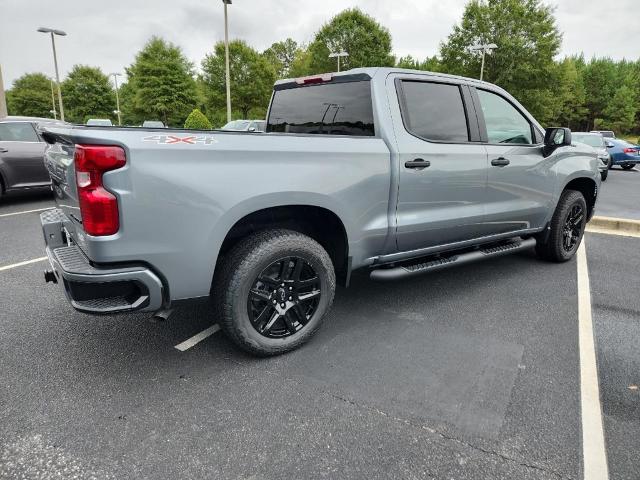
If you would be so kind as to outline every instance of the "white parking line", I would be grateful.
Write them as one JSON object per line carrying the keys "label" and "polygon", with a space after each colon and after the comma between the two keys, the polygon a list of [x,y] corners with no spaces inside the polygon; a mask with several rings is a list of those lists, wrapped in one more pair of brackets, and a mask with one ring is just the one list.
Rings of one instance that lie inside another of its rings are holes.
{"label": "white parking line", "polygon": [[179,344],[174,347],[181,351],[185,351],[194,346],[198,343],[220,330],[220,326],[218,324],[214,324],[214,325],[206,329],[190,338]]}
{"label": "white parking line", "polygon": [[36,209],[24,211],[15,212],[3,214],[0,214],[0,218],[24,214],[40,212],[52,209],[56,207],[48,207],[46,208]]}
{"label": "white parking line", "polygon": [[592,317],[590,288],[586,252],[585,240],[584,237],[577,253],[578,316],[579,320],[579,342],[580,364],[582,435],[584,480],[603,480],[608,479],[608,470],[600,398]]}
{"label": "white parking line", "polygon": [[31,264],[47,260],[47,256],[43,257],[42,257],[25,261],[0,267],[0,272],[3,271],[15,268],[22,266]]}

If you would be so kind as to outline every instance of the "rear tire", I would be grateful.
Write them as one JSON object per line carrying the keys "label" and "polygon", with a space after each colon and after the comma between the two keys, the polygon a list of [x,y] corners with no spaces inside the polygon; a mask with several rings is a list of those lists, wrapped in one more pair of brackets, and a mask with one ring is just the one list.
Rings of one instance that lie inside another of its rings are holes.
{"label": "rear tire", "polygon": [[321,325],[333,302],[336,285],[334,268],[330,257],[321,245],[311,238],[296,231],[281,229],[273,229],[255,233],[241,241],[225,257],[214,281],[212,296],[222,330],[240,348],[255,355],[264,356],[281,354],[298,348],[312,337]]}
{"label": "rear tire", "polygon": [[583,237],[588,213],[585,198],[581,192],[573,190],[565,190],[561,196],[549,226],[550,230],[545,242],[540,236],[536,245],[536,253],[543,259],[555,262],[564,262],[570,260],[578,249]]}
{"label": "rear tire", "polygon": [[625,170],[629,170],[633,169],[635,165],[633,164],[625,164],[627,165],[622,165],[622,168]]}
{"label": "rear tire", "polygon": [[601,179],[603,182],[606,181],[606,180],[608,176],[608,170],[605,170],[600,173],[601,177]]}

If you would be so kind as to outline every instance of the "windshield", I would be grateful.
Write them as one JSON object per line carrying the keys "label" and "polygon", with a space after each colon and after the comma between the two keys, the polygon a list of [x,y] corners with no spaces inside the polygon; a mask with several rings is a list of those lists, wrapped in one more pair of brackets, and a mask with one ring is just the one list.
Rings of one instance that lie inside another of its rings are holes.
{"label": "windshield", "polygon": [[573,134],[573,139],[577,142],[583,143],[593,147],[599,148],[604,147],[604,138],[600,135],[585,135]]}
{"label": "windshield", "polygon": [[246,130],[250,122],[245,120],[235,120],[237,121],[232,121],[226,124],[223,128],[225,130]]}

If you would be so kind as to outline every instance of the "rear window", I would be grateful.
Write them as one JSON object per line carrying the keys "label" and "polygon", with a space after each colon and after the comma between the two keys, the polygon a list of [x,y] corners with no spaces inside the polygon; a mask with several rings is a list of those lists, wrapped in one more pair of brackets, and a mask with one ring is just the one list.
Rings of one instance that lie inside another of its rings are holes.
{"label": "rear window", "polygon": [[375,136],[370,83],[369,81],[357,81],[317,85],[279,90],[275,90],[268,120],[267,127],[268,132],[362,136]]}

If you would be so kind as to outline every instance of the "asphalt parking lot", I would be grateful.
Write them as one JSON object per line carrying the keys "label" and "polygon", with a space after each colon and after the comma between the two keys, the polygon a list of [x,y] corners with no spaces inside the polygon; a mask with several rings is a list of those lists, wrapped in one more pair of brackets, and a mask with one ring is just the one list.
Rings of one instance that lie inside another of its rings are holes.
{"label": "asphalt parking lot", "polygon": [[[545,264],[529,252],[396,283],[378,284],[357,273],[349,290],[339,289],[330,318],[316,337],[300,350],[277,358],[257,359],[237,351],[219,331],[182,352],[174,347],[216,323],[207,305],[178,309],[167,322],[155,322],[143,314],[93,317],[74,312],[57,286],[43,284],[41,261],[0,271],[0,478],[438,478],[577,479],[583,477],[581,371],[576,259],[564,264]],[[586,245],[603,424],[610,479],[640,479],[637,460],[640,449],[640,298],[637,293],[640,238],[588,233]],[[5,199],[0,207],[0,268],[44,256],[37,212],[18,213],[52,206],[48,196]],[[628,187],[630,177],[640,184],[639,173],[614,170],[603,187],[598,215],[615,209],[607,195],[628,188],[627,205],[640,205],[640,189]]]}

